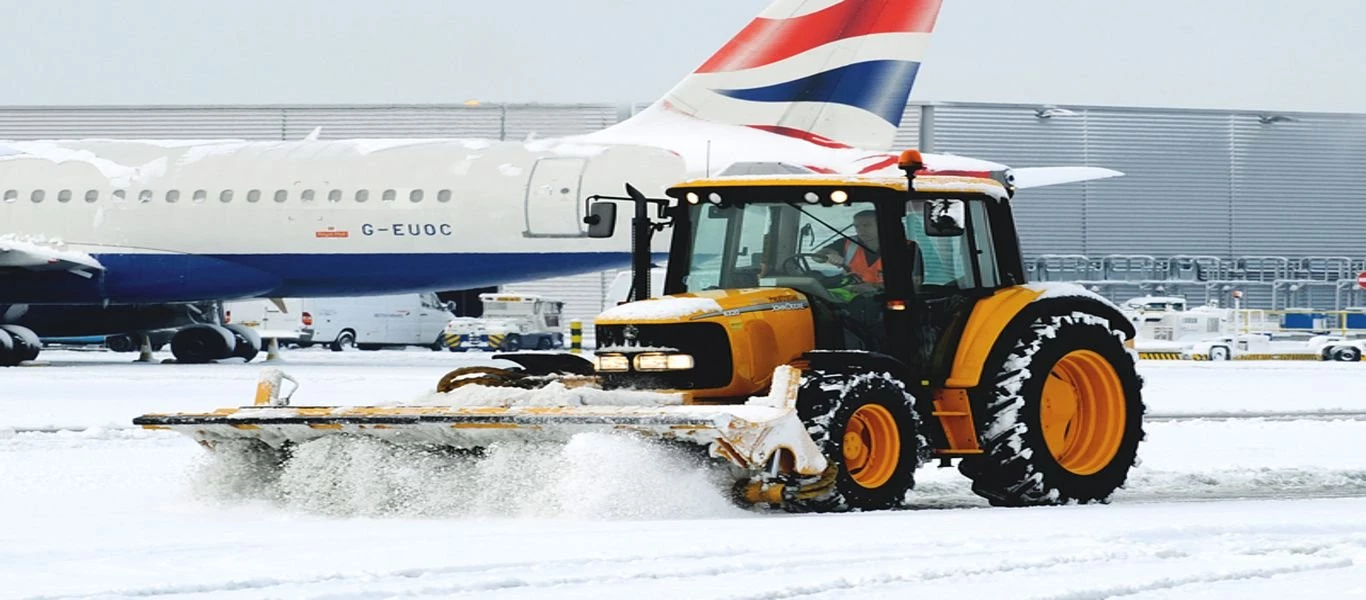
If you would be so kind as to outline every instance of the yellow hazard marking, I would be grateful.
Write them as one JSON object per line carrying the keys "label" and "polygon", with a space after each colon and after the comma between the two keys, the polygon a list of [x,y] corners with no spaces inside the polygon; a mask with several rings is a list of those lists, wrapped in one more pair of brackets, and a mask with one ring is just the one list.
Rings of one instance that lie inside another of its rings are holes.
{"label": "yellow hazard marking", "polygon": [[236,429],[245,430],[259,430],[260,426],[253,424],[239,423],[235,423],[231,425]]}
{"label": "yellow hazard marking", "polygon": [[343,426],[341,424],[329,423],[311,423],[307,425],[313,429],[336,430],[341,430]]}

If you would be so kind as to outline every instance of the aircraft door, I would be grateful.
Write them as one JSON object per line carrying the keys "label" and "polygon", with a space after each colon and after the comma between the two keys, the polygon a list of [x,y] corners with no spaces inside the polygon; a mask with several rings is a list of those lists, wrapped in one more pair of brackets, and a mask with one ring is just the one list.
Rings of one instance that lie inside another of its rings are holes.
{"label": "aircraft door", "polygon": [[540,158],[534,165],[528,184],[526,199],[526,237],[583,237],[584,233],[582,219],[583,206],[579,194],[583,175],[587,165],[587,159],[567,157]]}

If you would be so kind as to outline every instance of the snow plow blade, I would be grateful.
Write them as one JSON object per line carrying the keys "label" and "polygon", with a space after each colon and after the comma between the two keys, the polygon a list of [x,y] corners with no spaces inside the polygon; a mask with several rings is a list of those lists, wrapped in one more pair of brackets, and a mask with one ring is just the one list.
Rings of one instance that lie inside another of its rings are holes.
{"label": "snow plow blade", "polygon": [[[447,393],[436,393],[416,404],[385,406],[288,406],[289,398],[278,398],[281,379],[293,380],[276,369],[267,369],[261,376],[256,405],[222,409],[206,413],[147,414],[133,419],[133,423],[146,429],[173,430],[189,436],[209,448],[222,441],[257,440],[275,448],[335,435],[365,436],[397,443],[471,450],[506,441],[567,441],[576,434],[591,432],[622,432],[707,447],[709,454],[748,471],[780,471],[793,476],[820,476],[829,464],[810,437],[792,405],[685,405],[680,394],[629,391],[620,393],[550,384],[537,390],[469,385]],[[538,405],[477,406],[455,405],[461,402],[487,403],[499,398],[514,401],[535,401]],[[795,395],[795,387],[775,395]],[[562,405],[544,405],[553,399]]]}

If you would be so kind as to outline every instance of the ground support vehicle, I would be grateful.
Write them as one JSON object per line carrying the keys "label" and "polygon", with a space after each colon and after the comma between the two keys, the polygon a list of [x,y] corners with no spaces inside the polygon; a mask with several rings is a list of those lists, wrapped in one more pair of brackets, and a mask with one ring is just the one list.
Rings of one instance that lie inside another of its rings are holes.
{"label": "ground support vehicle", "polygon": [[457,317],[448,322],[442,334],[442,344],[453,351],[482,350],[513,352],[524,349],[547,350],[564,347],[562,316],[564,302],[532,294],[486,293],[479,296],[484,308],[483,317]]}
{"label": "ground support vehicle", "polygon": [[[954,460],[977,494],[1000,506],[1104,502],[1126,481],[1144,434],[1140,379],[1135,370],[1132,324],[1112,303],[1077,286],[1027,284],[1012,212],[1009,173],[936,173],[926,171],[915,150],[900,156],[907,177],[795,176],[712,178],[681,183],[668,190],[669,199],[651,200],[633,191],[633,301],[607,310],[596,321],[598,348],[591,362],[569,354],[506,354],[518,368],[470,367],[442,377],[435,394],[411,402],[355,406],[295,407],[264,377],[256,405],[207,413],[143,415],[134,424],[183,432],[211,447],[241,440],[287,457],[290,446],[336,435],[370,436],[396,443],[471,449],[513,438],[564,439],[583,431],[633,432],[696,448],[730,468],[736,500],[794,511],[872,510],[912,503],[915,470],[931,458]],[[650,299],[650,234],[666,227],[673,228],[663,298]],[[830,267],[827,248],[877,252],[876,262],[865,254],[863,279]],[[601,199],[588,209],[591,236],[611,235],[616,199]]]}
{"label": "ground support vehicle", "polygon": [[1277,332],[1248,333],[1215,337],[1188,344],[1182,355],[1184,359],[1217,361],[1230,360],[1317,360],[1347,362],[1359,362],[1366,351],[1366,340],[1338,335],[1319,334],[1299,339],[1289,338],[1289,334]]}

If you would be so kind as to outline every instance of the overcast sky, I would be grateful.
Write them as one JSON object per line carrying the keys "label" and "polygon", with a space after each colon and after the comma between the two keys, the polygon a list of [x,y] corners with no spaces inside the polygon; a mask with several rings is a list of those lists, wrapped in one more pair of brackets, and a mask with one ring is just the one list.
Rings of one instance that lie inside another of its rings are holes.
{"label": "overcast sky", "polygon": [[[648,102],[658,97],[747,23],[769,0],[309,0],[0,0],[0,105],[364,103],[456,103],[474,99],[490,102]],[[920,100],[1193,107],[1366,112],[1366,0],[945,0],[929,55],[911,97]]]}

